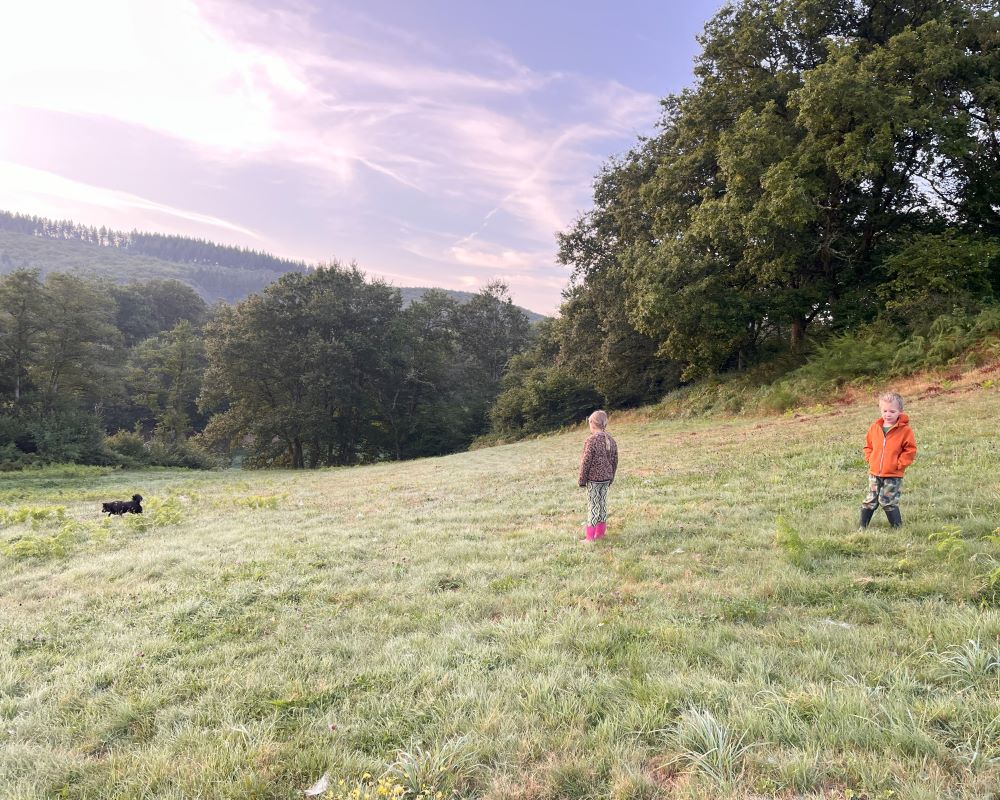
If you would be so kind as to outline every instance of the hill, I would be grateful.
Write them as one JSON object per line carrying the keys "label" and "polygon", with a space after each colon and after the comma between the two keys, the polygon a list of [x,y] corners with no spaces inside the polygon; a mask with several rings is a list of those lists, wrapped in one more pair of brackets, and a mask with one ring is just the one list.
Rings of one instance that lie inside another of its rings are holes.
{"label": "hill", "polygon": [[[404,307],[423,296],[424,292],[431,291],[435,287],[398,287],[402,297]],[[466,303],[474,297],[476,293],[458,290],[446,290],[436,289],[439,291],[444,291],[450,296],[460,303]],[[520,306],[516,306],[528,319],[532,324],[548,318],[547,316]]]}
{"label": "hill", "polygon": [[[119,284],[157,279],[173,279],[192,286],[207,303],[222,301],[233,304],[262,289],[289,271],[301,272],[311,268],[304,262],[278,258],[268,254],[185,237],[119,232],[0,212],[0,275],[22,268],[38,268],[43,275],[52,272],[68,272],[102,277]],[[405,305],[422,296],[429,287],[399,287]],[[444,289],[461,303],[471,299],[474,293]],[[532,323],[544,319],[543,315],[521,308]]]}
{"label": "hill", "polygon": [[24,234],[0,230],[0,274],[6,274],[20,268],[38,268],[43,275],[53,272],[66,272],[105,278],[116,283],[138,282],[156,279],[173,279],[191,286],[208,304],[220,301],[235,303],[281,277],[282,272],[170,261],[80,241],[46,239]]}
{"label": "hill", "polygon": [[[13,474],[0,487],[0,717],[0,783],[9,797],[294,797],[326,773],[331,789],[322,797],[376,796],[375,778],[389,770],[383,790],[416,798],[418,784],[446,796],[494,798],[976,798],[990,796],[1000,780],[997,743],[1000,685],[997,519],[997,445],[988,421],[1000,415],[996,363],[956,381],[913,382],[905,391],[920,453],[903,490],[904,529],[890,530],[881,516],[866,533],[854,531],[865,473],[859,450],[874,402],[772,417],[657,420],[640,411],[612,418],[623,461],[611,494],[609,539],[593,547],[578,542],[586,503],[574,480],[583,430],[436,459],[314,472],[130,472],[76,467]],[[147,498],[145,516],[101,521],[98,503],[138,491]]]}

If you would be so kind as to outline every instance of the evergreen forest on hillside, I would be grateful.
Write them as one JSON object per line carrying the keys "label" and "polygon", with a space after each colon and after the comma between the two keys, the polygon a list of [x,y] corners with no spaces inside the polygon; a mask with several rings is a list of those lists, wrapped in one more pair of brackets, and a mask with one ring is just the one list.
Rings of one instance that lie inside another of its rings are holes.
{"label": "evergreen forest on hillside", "polygon": [[[665,410],[782,410],[831,397],[854,381],[881,382],[918,370],[995,359],[1000,353],[1000,21],[993,3],[971,0],[921,2],[757,0],[726,5],[704,28],[692,87],[664,98],[658,130],[606,164],[594,182],[593,207],[558,235],[559,259],[572,275],[559,316],[532,326],[498,283],[464,303],[436,291],[407,304],[399,291],[336,264],[317,270],[250,250],[159,234],[122,233],[12,214],[0,217],[0,463],[18,465],[55,460],[206,464],[212,449],[240,455],[247,466],[316,466],[428,455],[546,432],[577,421],[598,405],[614,410],[659,402]],[[90,248],[96,265],[89,275],[23,254],[38,243]],[[107,269],[115,257],[146,260],[127,283]],[[208,308],[205,298],[230,302]]]}
{"label": "evergreen forest on hillside", "polygon": [[[177,280],[190,286],[209,304],[219,301],[234,304],[261,290],[287,272],[305,272],[311,268],[306,263],[277,257],[261,251],[222,245],[196,238],[131,231],[125,232],[15,213],[0,211],[0,275],[20,269],[38,269],[43,277],[51,272],[69,272],[79,275],[104,278],[114,283],[123,284],[153,280]],[[404,306],[421,297],[430,287],[399,287]],[[460,302],[472,301],[476,293],[450,289],[444,291]],[[531,322],[538,322],[545,316],[522,307]]]}
{"label": "evergreen forest on hillside", "polygon": [[198,238],[133,231],[126,233],[102,227],[86,226],[66,220],[57,221],[30,215],[0,212],[0,229],[47,239],[78,241],[135,253],[168,261],[209,264],[247,270],[266,270],[277,273],[304,271],[308,267],[305,263],[277,257],[253,249],[222,245]]}
{"label": "evergreen forest on hillside", "polygon": [[[35,216],[0,211],[0,241],[0,272],[8,272],[15,268],[45,266],[47,271],[69,271],[68,267],[82,268],[115,279],[174,278],[190,283],[207,301],[222,300],[232,303],[265,286],[287,272],[305,272],[309,266],[303,262],[280,258],[254,249],[222,245],[196,238],[135,231],[127,232],[81,225],[67,220],[51,220]],[[90,245],[55,249],[50,246],[56,242]]]}

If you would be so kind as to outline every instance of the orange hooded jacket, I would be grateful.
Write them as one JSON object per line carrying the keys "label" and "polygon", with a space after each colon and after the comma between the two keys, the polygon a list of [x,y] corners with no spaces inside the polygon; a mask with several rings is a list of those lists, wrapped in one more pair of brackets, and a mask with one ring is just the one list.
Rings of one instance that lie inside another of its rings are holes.
{"label": "orange hooded jacket", "polygon": [[883,433],[884,422],[881,418],[872,423],[867,433],[864,454],[871,474],[880,477],[902,477],[905,469],[913,463],[917,451],[913,432],[908,423],[908,416],[901,413],[896,423],[888,432]]}

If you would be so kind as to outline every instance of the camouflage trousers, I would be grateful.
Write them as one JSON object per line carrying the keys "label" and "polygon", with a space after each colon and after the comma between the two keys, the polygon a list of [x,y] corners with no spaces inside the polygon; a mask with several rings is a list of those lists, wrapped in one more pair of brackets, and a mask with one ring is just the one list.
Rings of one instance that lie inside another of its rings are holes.
{"label": "camouflage trousers", "polygon": [[868,478],[869,486],[861,507],[873,510],[879,507],[886,509],[899,507],[903,477],[881,477],[869,474]]}
{"label": "camouflage trousers", "polygon": [[607,506],[607,495],[610,481],[600,482],[588,481],[586,485],[588,498],[588,525],[593,526],[600,522],[607,522],[608,515]]}

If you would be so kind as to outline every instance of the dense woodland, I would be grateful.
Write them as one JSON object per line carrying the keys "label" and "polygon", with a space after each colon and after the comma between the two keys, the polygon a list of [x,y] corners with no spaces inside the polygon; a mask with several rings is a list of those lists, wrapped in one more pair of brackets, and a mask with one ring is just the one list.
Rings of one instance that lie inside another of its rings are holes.
{"label": "dense woodland", "polygon": [[[310,265],[243,248],[223,246],[202,240],[132,231],[126,232],[0,211],[0,275],[20,269],[38,269],[42,278],[52,272],[64,272],[103,279],[120,284],[160,280],[175,280],[189,285],[209,304],[220,301],[235,304],[260,291],[287,272],[307,272]],[[429,287],[399,287],[404,306],[421,297]],[[472,300],[475,293],[448,289],[447,294],[461,302]],[[532,322],[544,319],[542,314],[521,308]]]}
{"label": "dense woodland", "polygon": [[491,285],[464,304],[441,291],[430,291],[404,308],[399,289],[368,280],[358,270],[333,264],[305,273],[290,273],[240,304],[208,307],[190,287],[172,280],[118,285],[67,274],[19,270],[0,278],[0,464],[11,468],[50,461],[211,466],[219,453],[241,455],[248,467],[341,465],[440,454],[464,448],[488,429],[488,410],[499,389],[504,365],[530,342],[530,324],[501,284]]}
{"label": "dense woodland", "polygon": [[592,209],[559,235],[559,258],[572,275],[559,318],[531,327],[498,284],[463,304],[435,291],[404,307],[398,291],[336,264],[313,272],[260,253],[174,237],[118,233],[12,215],[0,219],[11,235],[81,240],[106,249],[133,249],[149,257],[181,259],[205,269],[278,268],[289,272],[239,304],[208,307],[187,285],[169,279],[122,285],[23,267],[0,278],[0,461],[17,465],[45,458],[202,464],[211,450],[243,453],[245,465],[317,466],[430,455],[467,447],[476,437],[515,438],[572,423],[599,404],[613,409],[654,402],[691,383],[739,379],[759,384],[801,376],[836,385],[857,377],[879,380],[907,369],[946,363],[983,338],[1000,336],[1000,22],[995,3],[970,0],[755,0],[727,5],[706,26],[691,88],[664,99],[658,131],[607,163],[595,182]]}
{"label": "dense woodland", "polygon": [[665,98],[658,132],[607,164],[595,182],[593,208],[559,236],[561,260],[574,274],[558,319],[544,327],[534,349],[514,360],[494,416],[498,430],[508,435],[538,432],[560,419],[556,399],[564,392],[590,390],[611,407],[655,402],[682,383],[749,373],[764,381],[820,355],[836,352],[844,380],[878,362],[871,353],[916,347],[949,329],[974,330],[1000,299],[1000,24],[996,3],[967,0],[857,1],[752,0],[725,6],[704,29],[692,88]]}

